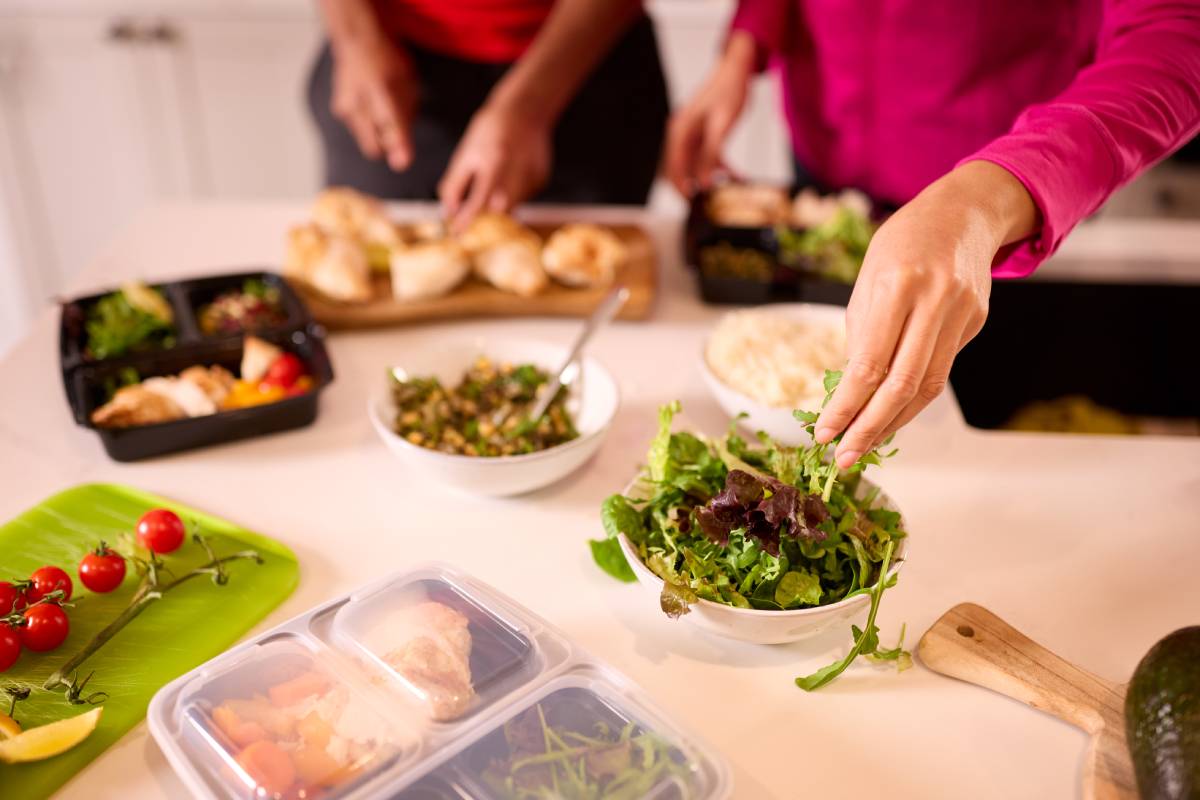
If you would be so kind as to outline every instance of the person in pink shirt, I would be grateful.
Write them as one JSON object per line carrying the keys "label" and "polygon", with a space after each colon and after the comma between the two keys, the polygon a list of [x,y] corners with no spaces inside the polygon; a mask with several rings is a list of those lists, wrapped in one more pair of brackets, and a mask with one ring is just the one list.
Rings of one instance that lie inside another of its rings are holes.
{"label": "person in pink shirt", "polygon": [[844,432],[835,457],[844,468],[918,414],[944,390],[955,355],[985,324],[992,277],[1020,277],[1034,272],[1078,222],[1098,209],[1115,190],[1189,140],[1200,127],[1200,1],[1143,0],[739,0],[722,57],[703,87],[670,122],[664,167],[669,178],[685,195],[708,185],[722,169],[721,147],[741,111],[752,74],[769,67],[779,75],[798,170],[823,189],[859,188],[879,202],[901,206],[876,232],[846,312],[848,360],[843,380],[817,422],[816,439],[824,443]]}

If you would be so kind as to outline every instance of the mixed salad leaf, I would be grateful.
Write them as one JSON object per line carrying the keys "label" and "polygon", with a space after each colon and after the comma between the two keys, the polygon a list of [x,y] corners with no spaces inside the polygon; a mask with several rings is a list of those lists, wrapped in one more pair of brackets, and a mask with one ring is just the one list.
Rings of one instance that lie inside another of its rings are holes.
{"label": "mixed salad leaf", "polygon": [[174,339],[174,322],[169,305],[156,290],[143,284],[129,283],[120,290],[104,296],[88,309],[85,324],[87,336],[87,352],[92,358],[102,359],[120,356],[130,351],[148,346],[171,347]]}
{"label": "mixed salad leaf", "polygon": [[781,261],[793,267],[806,262],[812,264],[818,274],[830,280],[853,285],[862,266],[869,243],[877,227],[867,216],[854,209],[843,206],[827,222],[805,229],[778,228],[776,232],[779,243]]}
{"label": "mixed salad leaf", "polygon": [[[672,619],[687,613],[698,600],[769,611],[824,606],[864,593],[872,598],[866,630],[853,629],[855,644],[848,657],[796,683],[810,691],[830,681],[860,654],[906,666],[904,648],[881,649],[875,619],[884,590],[895,583],[895,576],[887,577],[898,544],[906,535],[899,513],[878,503],[878,490],[862,484],[862,470],[896,453],[873,449],[848,470],[840,470],[829,456],[838,442],[795,447],[784,446],[761,432],[753,444],[736,433],[736,419],[723,439],[709,440],[693,433],[672,431],[672,421],[681,408],[675,401],[660,409],[659,430],[650,447],[645,471],[630,495],[614,494],[604,501],[600,514],[607,538],[589,543],[597,566],[621,581],[636,579],[622,552],[618,535],[625,534],[641,561],[664,582],[659,606]],[[818,413],[798,410],[795,415],[811,435]],[[842,374],[830,371],[825,380],[828,401]]]}

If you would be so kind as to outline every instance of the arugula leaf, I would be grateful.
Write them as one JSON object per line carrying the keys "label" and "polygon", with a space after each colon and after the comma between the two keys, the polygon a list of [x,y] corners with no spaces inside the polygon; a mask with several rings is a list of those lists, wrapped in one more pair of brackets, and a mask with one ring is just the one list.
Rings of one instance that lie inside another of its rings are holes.
{"label": "arugula leaf", "polygon": [[626,497],[618,493],[606,498],[601,507],[601,519],[603,527],[609,538],[615,539],[620,533],[624,533],[635,544],[645,543],[648,534],[641,513],[632,506]]}
{"label": "arugula leaf", "polygon": [[855,644],[846,656],[809,675],[795,679],[797,686],[807,691],[812,691],[825,685],[842,673],[858,656],[870,642],[874,642],[873,651],[878,647],[878,630],[874,623],[887,580],[887,574],[895,544],[890,540],[886,547],[880,571],[880,577],[872,590],[870,607],[865,633],[855,628]]}
{"label": "arugula leaf", "polygon": [[589,540],[589,544],[594,561],[604,572],[621,581],[628,583],[636,581],[636,576],[626,559],[619,542],[615,537],[602,540]]}

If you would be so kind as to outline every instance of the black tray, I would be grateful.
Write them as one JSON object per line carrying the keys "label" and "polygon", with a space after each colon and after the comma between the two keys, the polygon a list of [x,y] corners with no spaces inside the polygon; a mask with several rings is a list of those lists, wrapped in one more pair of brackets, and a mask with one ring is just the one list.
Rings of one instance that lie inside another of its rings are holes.
{"label": "black tray", "polygon": [[[718,225],[707,216],[708,193],[702,192],[692,197],[684,231],[684,253],[687,263],[695,270],[702,300],[709,303],[747,305],[781,302],[811,302],[847,305],[853,286],[823,278],[803,264],[790,266],[781,262],[779,241],[774,227],[737,227]],[[744,277],[715,273],[705,267],[706,253],[711,253],[714,248],[720,248],[732,256],[761,262],[761,269],[757,275]]]}
{"label": "black tray", "polygon": [[1032,401],[1050,400],[1069,395],[1084,395],[1103,406],[1137,417],[1190,419],[1200,417],[1200,374],[1188,362],[1196,338],[1195,314],[1200,305],[1200,284],[1094,284],[1032,280],[1015,282],[999,281],[993,283],[988,320],[980,334],[965,347],[956,360],[949,379],[967,423],[984,430],[1002,427],[1018,409]]}
{"label": "black tray", "polygon": [[[319,393],[335,377],[324,341],[324,329],[315,323],[302,301],[278,274],[255,271],[172,282],[154,285],[172,305],[177,330],[173,347],[141,350],[114,358],[95,360],[84,354],[86,336],[81,325],[89,306],[108,292],[71,300],[63,304],[60,331],[61,370],[68,403],[78,424],[97,431],[108,455],[116,461],[130,461],[311,425],[317,414]],[[90,422],[92,412],[106,401],[109,384],[130,367],[136,370],[141,378],[176,374],[192,365],[221,365],[237,375],[242,351],[243,334],[202,335],[195,312],[222,291],[241,287],[247,279],[257,279],[279,288],[285,323],[256,330],[252,333],[297,355],[305,364],[314,382],[312,391],[273,403],[152,425],[115,429],[97,427]]]}

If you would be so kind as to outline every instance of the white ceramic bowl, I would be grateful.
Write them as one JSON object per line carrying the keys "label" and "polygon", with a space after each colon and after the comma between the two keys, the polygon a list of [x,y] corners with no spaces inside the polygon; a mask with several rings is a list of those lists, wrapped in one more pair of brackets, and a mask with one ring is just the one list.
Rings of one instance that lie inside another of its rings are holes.
{"label": "white ceramic bowl", "polygon": [[[852,621],[862,625],[870,604],[870,595],[862,594],[828,605],[811,608],[779,611],[739,608],[701,599],[690,606],[690,611],[680,618],[706,631],[727,638],[757,644],[778,644],[795,642],[815,636],[834,626],[848,626]],[[657,602],[664,582],[648,568],[638,556],[632,542],[623,534],[619,534],[619,541],[626,559],[646,594],[654,598],[653,613],[660,613]],[[909,535],[897,542],[888,576],[897,575],[907,558]],[[898,510],[890,498],[881,491],[877,502],[892,510]],[[860,492],[868,489],[874,485],[864,479],[860,484]],[[637,480],[625,494],[640,491]]]}
{"label": "white ceramic bowl", "polygon": [[[803,426],[792,416],[793,407],[773,407],[751,397],[727,384],[714,373],[708,362],[707,355],[709,342],[707,337],[700,354],[700,369],[706,384],[722,409],[732,417],[744,413],[748,414],[738,425],[751,434],[764,431],[783,444],[792,445],[807,444],[811,441]],[[845,310],[842,306],[808,303],[789,303],[760,306],[759,309],[781,314],[818,325],[843,327]],[[799,405],[815,411],[824,397],[822,393]],[[841,363],[829,367],[839,370]]]}
{"label": "white ceramic bowl", "polygon": [[[443,453],[412,444],[392,431],[395,409],[390,388],[385,383],[369,401],[368,412],[375,430],[391,451],[412,473],[471,493],[502,497],[532,491],[557,481],[583,465],[600,447],[619,406],[619,390],[610,373],[595,359],[585,356],[581,361],[582,371],[570,385],[567,405],[579,432],[578,438],[546,450],[523,455],[485,458]],[[446,386],[456,385],[477,356],[483,355],[497,362],[531,363],[548,371],[556,370],[567,354],[567,347],[536,340],[508,339],[466,339],[450,341],[422,351],[407,354],[395,365],[413,376],[435,376]]]}

